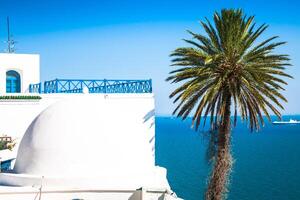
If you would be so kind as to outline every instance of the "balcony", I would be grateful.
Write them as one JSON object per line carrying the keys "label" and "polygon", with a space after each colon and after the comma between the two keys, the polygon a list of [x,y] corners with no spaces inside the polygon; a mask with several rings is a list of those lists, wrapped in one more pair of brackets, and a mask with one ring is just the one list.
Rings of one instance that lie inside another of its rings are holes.
{"label": "balcony", "polygon": [[93,93],[152,93],[152,79],[144,80],[109,80],[105,79],[101,80],[88,80],[66,79],[56,79],[52,80],[43,82],[45,83],[29,84],[29,93],[42,93],[46,94],[55,93],[86,93],[84,92]]}

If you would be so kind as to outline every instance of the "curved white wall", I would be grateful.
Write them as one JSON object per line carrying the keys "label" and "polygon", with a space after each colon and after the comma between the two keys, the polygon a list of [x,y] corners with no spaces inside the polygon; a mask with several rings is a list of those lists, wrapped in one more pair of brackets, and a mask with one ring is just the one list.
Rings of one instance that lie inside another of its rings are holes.
{"label": "curved white wall", "polygon": [[[149,133],[149,140],[154,136],[154,98],[153,94],[41,94],[42,99],[38,101],[27,101],[29,100],[21,101],[0,101],[0,120],[2,122],[0,128],[0,135],[5,134],[11,136],[15,139],[21,140],[25,132],[35,117],[41,113],[45,109],[54,103],[63,99],[71,99],[75,97],[86,96],[91,96],[99,99],[99,102],[105,99],[110,102],[114,102],[118,105],[131,110],[132,113],[138,112],[140,116],[150,117],[146,124],[152,125],[150,129],[146,129]],[[107,110],[103,113],[113,113],[113,110]],[[127,116],[126,120],[131,120]],[[154,144],[154,139],[152,140],[153,144]]]}
{"label": "curved white wall", "polygon": [[[45,176],[45,185],[83,185],[95,185],[101,187],[128,187],[137,188],[142,186],[159,187],[169,187],[167,182],[165,169],[156,167],[154,154],[155,146],[154,101],[153,94],[60,94],[56,101],[41,112],[33,121],[27,130],[20,145],[14,170],[14,174],[1,174],[0,182],[5,184],[20,185],[32,185],[40,182],[42,176]],[[43,95],[43,102],[54,96],[48,97]],[[16,122],[26,120],[25,115],[23,119],[19,118]],[[40,104],[31,104],[32,109]],[[19,105],[5,105],[14,108]]]}
{"label": "curved white wall", "polygon": [[[47,107],[60,99],[65,98],[61,95],[39,95],[43,98],[37,101],[27,100],[0,100],[0,121],[2,122],[0,128],[0,135],[4,134],[10,136],[14,139],[20,140],[24,134],[26,130],[34,118],[43,110]],[[25,93],[20,95],[26,95]],[[13,95],[18,95],[17,93]]]}
{"label": "curved white wall", "polygon": [[152,135],[154,138],[154,129],[152,125],[154,116],[149,116],[149,112],[152,112],[153,106],[153,102],[151,98],[139,97],[133,97],[121,95],[101,97],[94,95],[82,95],[71,98],[67,98],[55,103],[43,111],[33,122],[27,130],[22,140],[20,145],[14,170],[16,173],[25,174],[60,176],[77,176],[81,171],[86,176],[94,176],[99,175],[112,177],[112,171],[114,176],[135,173],[146,174],[154,165],[154,159],[152,152],[154,143],[150,141]]}

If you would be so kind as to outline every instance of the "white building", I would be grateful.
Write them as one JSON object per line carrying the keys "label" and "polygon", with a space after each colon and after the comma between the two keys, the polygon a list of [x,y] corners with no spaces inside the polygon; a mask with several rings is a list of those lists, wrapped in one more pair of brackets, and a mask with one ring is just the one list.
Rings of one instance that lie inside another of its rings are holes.
{"label": "white building", "polygon": [[0,93],[24,93],[29,92],[29,85],[33,83],[40,83],[40,66],[39,55],[27,54],[0,53]]}
{"label": "white building", "polygon": [[[40,96],[42,99],[0,99],[0,119],[1,123],[0,132],[19,139],[16,151],[12,152],[12,156],[16,155],[16,160],[13,170],[8,173],[0,173],[0,199],[12,200],[23,199],[32,199],[42,196],[42,199],[101,199],[178,199],[172,192],[166,177],[166,169],[155,165],[155,132],[154,109],[154,97],[151,87],[151,81],[119,80],[66,80],[56,79],[40,84],[39,71],[39,55],[0,54],[1,90],[5,89],[6,96],[13,92],[31,96]],[[40,92],[33,94],[28,92]]]}

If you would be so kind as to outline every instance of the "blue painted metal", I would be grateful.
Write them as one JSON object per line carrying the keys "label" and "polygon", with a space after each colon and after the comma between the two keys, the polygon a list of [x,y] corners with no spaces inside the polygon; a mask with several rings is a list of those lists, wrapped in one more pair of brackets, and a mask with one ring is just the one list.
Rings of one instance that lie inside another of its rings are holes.
{"label": "blue painted metal", "polygon": [[30,84],[29,87],[29,92],[32,93],[42,93],[42,83],[38,83],[36,84]]}
{"label": "blue painted metal", "polygon": [[34,84],[30,84],[29,89],[29,93],[82,93],[84,88],[87,88],[89,91],[89,93],[152,93],[152,79],[146,80],[106,80],[108,79],[100,80],[91,80],[69,79],[53,79],[55,80],[45,81],[44,84],[44,90],[42,90],[42,83]]}
{"label": "blue painted metal", "polygon": [[10,70],[6,72],[6,93],[20,93],[21,91],[21,85],[20,74],[17,72],[13,70]]}
{"label": "blue painted metal", "polygon": [[0,171],[7,171],[12,169],[12,165],[11,164],[14,159],[8,159],[10,160],[0,161]]}

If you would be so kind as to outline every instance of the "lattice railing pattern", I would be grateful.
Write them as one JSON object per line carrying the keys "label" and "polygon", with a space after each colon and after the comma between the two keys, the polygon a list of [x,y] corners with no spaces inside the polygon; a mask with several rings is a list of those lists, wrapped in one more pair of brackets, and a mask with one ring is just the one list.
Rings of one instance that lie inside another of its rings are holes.
{"label": "lattice railing pattern", "polygon": [[42,83],[34,84],[30,84],[29,89],[30,93],[82,93],[85,87],[91,93],[152,93],[152,83],[151,79],[147,80],[106,80],[108,79],[100,80],[92,80],[60,79],[53,79],[55,80],[45,81],[43,85],[44,87],[42,91]]}

